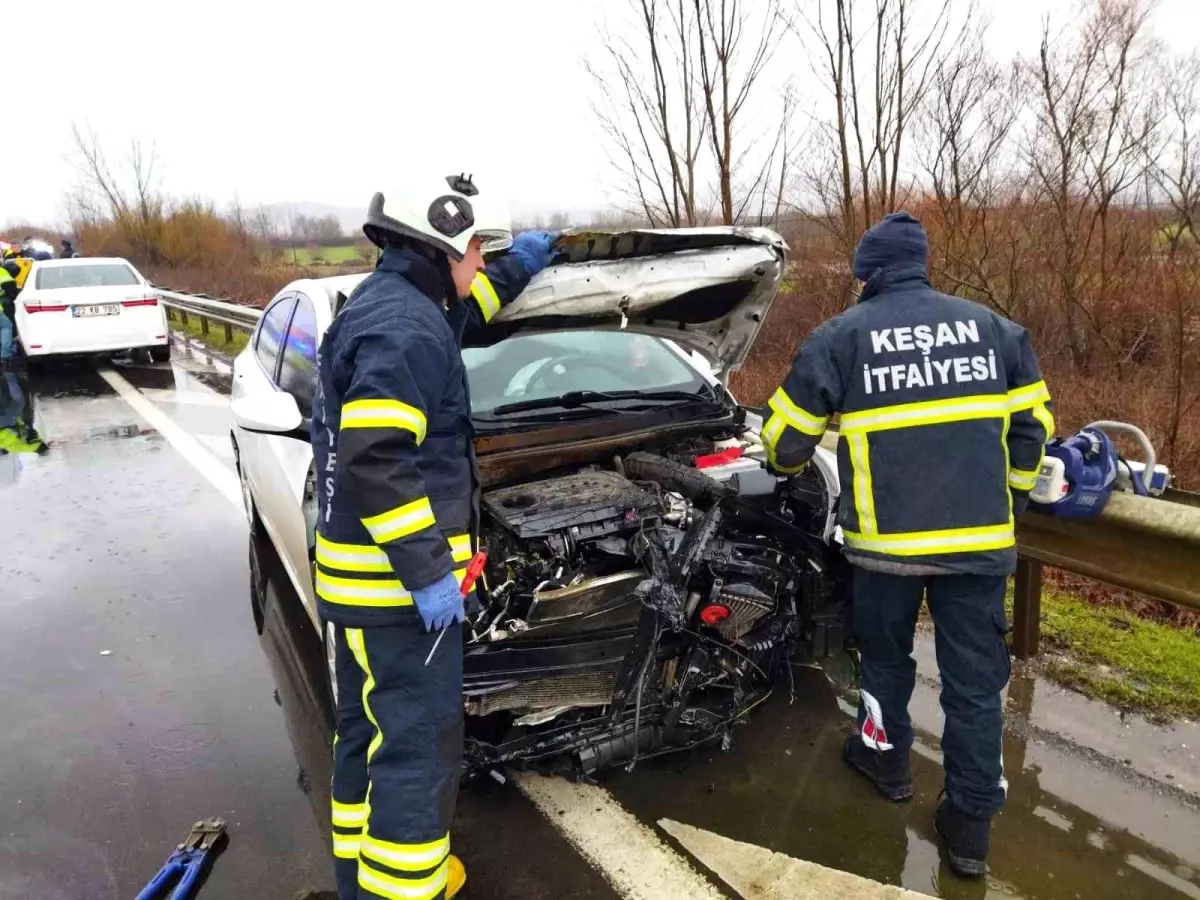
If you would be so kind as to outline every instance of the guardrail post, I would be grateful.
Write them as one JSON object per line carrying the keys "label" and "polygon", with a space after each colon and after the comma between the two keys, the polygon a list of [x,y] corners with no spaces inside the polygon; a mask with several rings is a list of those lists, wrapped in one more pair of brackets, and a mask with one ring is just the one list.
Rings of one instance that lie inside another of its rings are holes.
{"label": "guardrail post", "polygon": [[1014,583],[1013,653],[1019,659],[1025,660],[1035,656],[1039,653],[1041,591],[1043,568],[1042,562],[1021,556],[1018,560]]}
{"label": "guardrail post", "polygon": [[188,325],[188,319],[186,311],[180,309],[179,314],[181,323],[185,326]]}
{"label": "guardrail post", "polygon": [[233,341],[233,326],[229,323],[224,323],[224,339],[226,344],[231,344]]}
{"label": "guardrail post", "polygon": [[207,317],[200,317],[200,323],[201,331],[202,335],[207,336],[209,333],[209,321]]}

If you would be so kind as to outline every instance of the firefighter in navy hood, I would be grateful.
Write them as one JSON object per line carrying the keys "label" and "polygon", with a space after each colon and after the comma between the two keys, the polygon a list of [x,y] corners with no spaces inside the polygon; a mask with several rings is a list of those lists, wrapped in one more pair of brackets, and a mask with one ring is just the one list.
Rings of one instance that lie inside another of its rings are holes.
{"label": "firefighter in navy hood", "polygon": [[[321,617],[333,626],[337,703],[332,808],[333,853],[339,898],[398,898],[431,900],[455,895],[465,880],[463,866],[450,852],[449,831],[458,788],[463,740],[461,623],[465,612],[460,583],[472,554],[478,495],[467,380],[459,348],[465,328],[482,326],[551,259],[552,235],[530,231],[513,238],[507,210],[464,175],[412,184],[412,189],[373,197],[363,231],[382,251],[376,270],[354,291],[324,337],[318,356],[319,384],[311,425],[320,488],[315,583]],[[482,253],[511,249],[485,269]],[[435,642],[443,630],[450,631],[430,659]]]}
{"label": "firefighter in navy hood", "polygon": [[858,246],[852,274],[866,284],[856,305],[815,329],[802,346],[782,386],[773,394],[762,434],[773,468],[785,474],[806,466],[832,415],[840,413],[838,459],[842,489],[838,515],[853,573],[854,628],[861,645],[859,729],[844,745],[844,759],[894,802],[912,797],[909,755],[913,734],[907,707],[914,685],[916,665],[911,655],[918,612],[924,598],[934,619],[944,714],[945,797],[936,810],[935,825],[956,871],[967,876],[984,874],[991,818],[1003,804],[1007,788],[1001,760],[1002,692],[1010,673],[1004,604],[1006,582],[1015,567],[1014,515],[1027,505],[1053,425],[1049,394],[1025,329],[978,304],[933,290],[927,276],[927,238],[918,220],[903,212],[887,216],[865,233]]}

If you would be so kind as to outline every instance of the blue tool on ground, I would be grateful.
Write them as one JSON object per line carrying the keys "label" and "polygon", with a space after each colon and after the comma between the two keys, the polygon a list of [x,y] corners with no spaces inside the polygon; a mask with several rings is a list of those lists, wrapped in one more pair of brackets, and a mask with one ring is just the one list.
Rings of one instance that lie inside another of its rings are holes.
{"label": "blue tool on ground", "polygon": [[225,832],[225,820],[218,818],[212,818],[194,823],[186,839],[176,847],[160,870],[134,900],[154,900],[165,897],[163,893],[178,876],[179,881],[168,900],[187,900],[211,857],[214,846]]}
{"label": "blue tool on ground", "polygon": [[[1142,430],[1126,423],[1103,421],[1093,423],[1071,437],[1049,441],[1036,485],[1030,494],[1031,510],[1064,517],[1089,518],[1099,514],[1105,507],[1114,490],[1124,490],[1140,496],[1161,495],[1170,482],[1170,472],[1163,466],[1157,465],[1154,448]],[[1140,445],[1145,459],[1140,462],[1127,461],[1120,454],[1110,436],[1110,432],[1131,435]],[[1144,478],[1150,472],[1149,485]]]}

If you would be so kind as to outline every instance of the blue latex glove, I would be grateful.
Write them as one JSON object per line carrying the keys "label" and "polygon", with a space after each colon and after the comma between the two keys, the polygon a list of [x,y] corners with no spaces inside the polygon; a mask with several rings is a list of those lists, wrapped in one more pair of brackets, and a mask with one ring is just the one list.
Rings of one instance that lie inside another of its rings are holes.
{"label": "blue latex glove", "polygon": [[465,617],[464,602],[458,578],[451,572],[439,581],[425,587],[411,591],[415,605],[428,631],[441,630],[456,622],[461,623]]}
{"label": "blue latex glove", "polygon": [[553,256],[552,244],[558,238],[557,234],[541,231],[525,231],[515,236],[509,253],[519,260],[531,278],[538,273],[549,264]]}

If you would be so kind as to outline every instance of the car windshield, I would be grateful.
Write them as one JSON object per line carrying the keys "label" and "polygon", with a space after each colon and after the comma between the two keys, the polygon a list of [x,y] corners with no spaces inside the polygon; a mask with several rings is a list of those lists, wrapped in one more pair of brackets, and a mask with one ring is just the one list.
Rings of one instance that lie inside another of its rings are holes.
{"label": "car windshield", "polygon": [[40,290],[108,286],[130,286],[139,284],[138,278],[129,266],[121,263],[98,264],[42,267],[36,272],[36,287]]}
{"label": "car windshield", "polygon": [[665,340],[623,331],[566,331],[513,336],[490,347],[463,349],[462,355],[467,371],[474,416],[488,416],[495,408],[514,403],[544,400],[579,391],[618,392],[704,391],[707,383]]}

